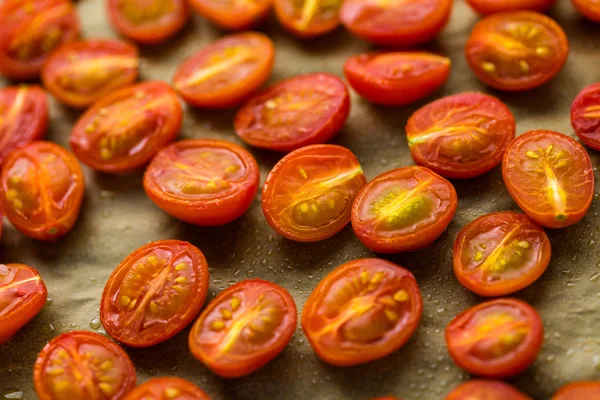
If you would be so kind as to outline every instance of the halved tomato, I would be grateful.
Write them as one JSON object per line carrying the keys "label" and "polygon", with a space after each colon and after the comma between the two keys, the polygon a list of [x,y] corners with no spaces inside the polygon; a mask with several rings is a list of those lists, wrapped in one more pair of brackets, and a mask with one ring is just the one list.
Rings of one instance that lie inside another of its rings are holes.
{"label": "halved tomato", "polygon": [[77,157],[88,166],[98,171],[108,173],[117,173],[133,170],[149,162],[152,157],[178,135],[183,119],[183,111],[176,93],[171,87],[161,81],[151,81],[124,88],[100,100],[81,116],[72,130],[69,143]]}
{"label": "halved tomato", "polygon": [[274,43],[265,34],[254,32],[247,32],[224,37],[214,42],[185,61],[176,71],[173,85],[187,103],[198,107],[209,108],[227,108],[236,106],[264,84],[269,77],[273,68],[275,53]]}
{"label": "halved tomato", "polygon": [[126,395],[122,400],[168,400],[172,399],[177,400],[210,400],[208,395],[194,384],[184,379],[173,377],[163,377],[161,378],[153,378],[133,390]]}
{"label": "halved tomato", "polygon": [[541,12],[545,11],[553,5],[556,0],[467,0],[468,4],[478,13],[484,15],[501,12],[528,10]]}
{"label": "halved tomato", "polygon": [[164,341],[174,336],[191,323],[201,310],[208,292],[209,276],[208,266],[205,257],[199,249],[187,242],[171,240],[150,243],[136,250],[121,262],[111,275],[104,289],[100,305],[100,319],[108,334],[120,342],[133,347],[148,347]]}
{"label": "halved tomato", "polygon": [[409,120],[406,127],[407,138],[412,157],[418,165],[422,165],[447,178],[470,178],[487,172],[500,164],[506,148],[511,140],[515,137],[516,125],[514,117],[506,105],[494,97],[480,93],[460,93],[437,100],[416,111]]}
{"label": "halved tomato", "polygon": [[53,143],[40,141],[35,141],[24,147],[13,151],[4,162],[0,179],[0,205],[5,215],[15,227],[24,234],[35,239],[52,241],[68,233],[73,227],[78,217],[83,198],[85,186],[84,178],[80,165],[72,154],[63,148]]}
{"label": "halved tomato", "polygon": [[206,226],[216,226],[228,223],[238,218],[246,212],[252,203],[258,188],[260,177],[260,172],[254,157],[242,147],[228,141],[199,139],[179,141],[160,151],[147,168],[144,178],[144,187],[147,194],[156,205],[174,217],[189,223]]}
{"label": "halved tomato", "polygon": [[454,389],[448,395],[444,400],[528,400],[532,400],[530,397],[520,392],[515,388],[508,384],[501,381],[489,380],[471,380],[460,385]]}
{"label": "halved tomato", "polygon": [[600,22],[600,3],[594,0],[570,0],[579,13],[583,15],[583,16],[591,21],[596,22]]}
{"label": "halved tomato", "polygon": [[118,89],[132,84],[138,78],[138,52],[137,48],[127,43],[116,40],[89,40],[71,43],[61,47],[50,55],[43,67],[41,77],[45,87],[60,101],[70,106],[83,109]]}
{"label": "halved tomato", "polygon": [[567,38],[562,28],[554,20],[547,16],[533,11],[518,11],[494,14],[482,19],[474,28],[469,38],[465,49],[467,60],[476,76],[487,85],[497,89],[508,91],[520,91],[532,89],[540,86],[553,78],[562,68],[567,58],[569,50]]}
{"label": "halved tomato", "polygon": [[296,329],[297,323],[297,310],[294,301],[287,290],[271,282],[255,279],[240,282],[226,289],[215,298],[202,313],[190,332],[189,346],[193,355],[215,373],[224,377],[233,378],[250,374],[265,365],[283,351],[290,341]]}
{"label": "halved tomato", "polygon": [[267,221],[276,232],[289,239],[301,242],[314,242],[330,238],[343,229],[350,221],[352,204],[358,192],[367,183],[363,171],[354,154],[348,149],[333,145],[316,145],[305,147],[290,153],[278,162],[268,176],[264,184],[262,198],[262,206]]}
{"label": "halved tomato", "polygon": [[287,152],[309,145],[325,143],[341,130],[350,112],[350,100],[347,88],[338,77],[328,74],[321,73],[294,77],[281,82],[252,98],[240,109],[235,118],[235,131],[244,141],[253,146],[276,151]]}
{"label": "halved tomato", "polygon": [[225,29],[232,30],[240,30],[252,28],[265,20],[269,13],[273,0],[189,0],[192,7],[201,15],[213,23]]}
{"label": "halved tomato", "polygon": [[445,337],[449,353],[457,365],[472,374],[490,378],[505,378],[519,374],[529,367],[535,360],[541,348],[544,338],[544,330],[541,318],[535,309],[525,302],[515,299],[498,299],[482,303],[465,311],[454,318],[446,328]]}
{"label": "halved tomato", "polygon": [[594,192],[594,174],[589,156],[583,147],[570,137],[551,131],[537,130],[525,133],[510,143],[504,156],[502,167],[504,181],[510,194],[525,213],[536,222],[548,228],[562,228],[576,223],[584,217],[591,205]]}
{"label": "halved tomato", "polygon": [[579,381],[564,386],[557,391],[552,398],[552,400],[583,400],[587,399],[589,400],[600,399],[600,381]]}
{"label": "halved tomato", "polygon": [[572,125],[579,139],[586,145],[596,150],[600,150],[600,83],[595,83],[584,88],[578,95],[573,102],[571,108],[571,119]]}
{"label": "halved tomato", "polygon": [[415,278],[409,271],[388,261],[377,259],[360,259],[341,265],[323,279],[308,298],[302,314],[302,327],[308,339],[319,357],[324,361],[333,365],[344,366],[360,364],[384,357],[401,348],[411,337],[418,327],[422,312],[422,298]]}
{"label": "halved tomato", "polygon": [[342,4],[342,0],[274,0],[274,6],[277,17],[284,28],[293,34],[301,38],[312,38],[323,35],[332,31],[340,25],[339,16],[339,12]]}
{"label": "halved tomato", "polygon": [[406,167],[387,172],[377,177],[365,186],[357,196],[352,207],[352,226],[356,235],[363,244],[373,251],[383,253],[393,253],[417,250],[429,246],[445,231],[455,214],[458,200],[456,192],[451,183],[426,168],[420,167]]}
{"label": "halved tomato", "polygon": [[136,374],[134,366],[124,350],[104,336],[93,332],[85,331],[72,331],[61,335],[50,341],[38,355],[34,368],[34,383],[36,392],[40,400],[88,400],[92,399],[119,400],[136,386]]}

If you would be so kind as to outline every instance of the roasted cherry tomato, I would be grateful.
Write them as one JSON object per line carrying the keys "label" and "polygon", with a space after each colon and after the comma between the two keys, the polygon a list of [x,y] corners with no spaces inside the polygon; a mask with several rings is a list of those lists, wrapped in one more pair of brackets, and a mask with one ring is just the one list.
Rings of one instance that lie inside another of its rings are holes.
{"label": "roasted cherry tomato", "polygon": [[487,380],[471,380],[460,385],[453,390],[444,400],[532,400],[530,397],[523,394],[513,387],[501,381]]}
{"label": "roasted cherry tomato", "polygon": [[406,48],[421,44],[432,40],[442,29],[449,18],[452,6],[452,0],[345,0],[340,12],[341,21],[351,33],[366,40],[380,45]]}
{"label": "roasted cherry tomato", "polygon": [[474,28],[468,40],[466,47],[466,57],[475,75],[484,83],[494,88],[509,91],[520,91],[532,89],[542,85],[554,77],[562,68],[567,58],[569,50],[566,35],[560,26],[551,18],[542,14],[531,11],[519,11],[494,14],[482,19]]}
{"label": "roasted cherry tomato", "polygon": [[596,150],[600,150],[600,83],[595,83],[584,88],[575,99],[571,107],[571,119],[572,125],[579,139],[586,145]]}
{"label": "roasted cherry tomato", "polygon": [[73,155],[63,148],[53,143],[40,141],[35,141],[24,147],[13,151],[4,162],[0,179],[0,204],[6,216],[15,227],[24,234],[32,238],[42,240],[54,240],[68,233],[73,227],[78,217],[83,198],[85,185],[83,173],[79,164]]}
{"label": "roasted cherry tomato", "polygon": [[156,205],[174,217],[189,223],[206,226],[216,226],[228,223],[238,218],[246,212],[252,203],[259,185],[260,173],[258,166],[253,156],[239,145],[225,141],[200,139],[179,141],[160,151],[148,167],[144,179],[144,187],[147,194]]}
{"label": "roasted cherry tomato", "polygon": [[515,299],[499,299],[482,303],[465,311],[454,318],[446,328],[445,337],[449,353],[458,366],[472,374],[492,378],[503,378],[513,376],[522,372],[534,362],[542,346],[544,329],[541,318],[535,309],[525,302]]}
{"label": "roasted cherry tomato", "polygon": [[559,133],[543,130],[535,130],[520,136],[509,145],[503,159],[502,170],[505,184],[512,197],[526,214],[541,225],[550,228],[560,228],[574,224],[581,220],[590,208],[594,192],[594,174],[589,156],[583,147],[573,139]]}
{"label": "roasted cherry tomato", "polygon": [[478,13],[484,15],[501,12],[528,10],[542,12],[551,7],[555,2],[555,0],[467,0],[468,4]]}
{"label": "roasted cherry tomato", "polygon": [[135,387],[136,381],[136,374],[135,369],[130,359],[123,349],[102,335],[87,331],[73,331],[61,335],[50,341],[39,354],[34,367],[34,382],[36,392],[40,400],[87,400],[91,399],[114,400],[120,399]]}
{"label": "roasted cherry tomato", "polygon": [[383,253],[393,253],[416,250],[429,246],[444,232],[455,214],[458,201],[456,191],[451,183],[426,168],[420,167],[406,167],[387,172],[377,177],[364,187],[357,196],[352,208],[352,224],[355,234],[364,245],[373,251]]}
{"label": "roasted cherry tomato", "polygon": [[595,0],[570,0],[579,13],[583,15],[586,18],[594,22],[600,22],[600,4]]}
{"label": "roasted cherry tomato", "polygon": [[100,319],[108,334],[120,342],[133,347],[148,347],[164,341],[174,336],[192,322],[202,307],[207,296],[209,275],[207,262],[202,252],[194,246],[187,242],[171,240],[150,243],[136,250],[123,260],[110,276],[103,293],[100,306]]}
{"label": "roasted cherry tomato", "polygon": [[354,154],[348,149],[333,145],[315,145],[305,147],[288,154],[271,171],[264,184],[262,198],[263,211],[268,222],[275,231],[286,238],[301,242],[313,242],[330,238],[343,229],[350,221],[352,204],[357,194],[366,183],[363,171]]}
{"label": "roasted cherry tomato", "polygon": [[79,35],[79,22],[73,6],[70,0],[4,0],[0,5],[0,19],[2,23],[0,27],[0,74],[15,79],[29,79],[36,78],[39,74],[47,55],[62,44],[76,40]]}
{"label": "roasted cherry tomato", "polygon": [[211,400],[206,393],[192,383],[183,379],[174,377],[164,377],[162,378],[153,378],[133,390],[126,395],[123,400],[207,400]]}
{"label": "roasted cherry tomato", "polygon": [[253,146],[276,151],[288,152],[308,145],[324,143],[330,140],[343,126],[350,112],[350,100],[348,90],[340,79],[332,75],[320,73],[291,78],[280,83],[253,97],[240,109],[235,119],[235,131],[244,141]]}
{"label": "roasted cherry tomato", "polygon": [[226,108],[235,106],[239,104],[265,83],[269,77],[273,68],[275,53],[274,43],[262,33],[250,32],[240,34],[227,36],[214,42],[187,60],[178,68],[174,78],[174,86],[185,100],[192,105],[205,108]]}
{"label": "roasted cherry tomato", "polygon": [[215,24],[225,29],[232,30],[241,30],[250,28],[259,24],[266,18],[270,11],[273,0],[189,0],[190,4],[194,7],[197,12]]}
{"label": "roasted cherry tomato", "polygon": [[593,400],[600,399],[600,381],[581,381],[566,385],[559,389],[552,398],[552,400],[586,400],[584,399]]}
{"label": "roasted cherry tomato", "polygon": [[47,289],[38,272],[34,269],[26,265],[20,264],[0,264],[0,346],[8,341],[13,335],[38,314],[46,302],[47,298]]}
{"label": "roasted cherry tomato", "polygon": [[384,357],[401,348],[410,338],[418,327],[422,312],[422,300],[416,280],[409,271],[388,261],[377,259],[360,259],[342,265],[329,274],[319,283],[306,302],[302,315],[302,327],[308,339],[319,357],[326,362],[335,365],[344,366],[360,364]]}
{"label": "roasted cherry tomato", "polygon": [[41,77],[45,87],[60,101],[70,106],[78,108],[84,108],[116,90],[131,84],[138,78],[138,52],[137,48],[127,43],[116,40],[90,40],[71,43],[61,47],[49,56],[43,68]]}
{"label": "roasted cherry tomato", "polygon": [[155,81],[142,83],[121,89],[99,101],[81,116],[72,131],[69,143],[77,157],[84,163],[95,170],[108,173],[128,172],[145,164],[161,149],[177,137],[183,118],[183,111],[176,93],[166,83]]}
{"label": "roasted cherry tomato", "polygon": [[283,27],[293,34],[301,38],[312,38],[323,35],[332,31],[340,25],[339,14],[342,0],[274,0],[274,6],[277,17]]}
{"label": "roasted cherry tomato", "polygon": [[511,140],[515,137],[516,125],[514,117],[506,105],[494,97],[480,93],[462,93],[445,97],[428,104],[414,113],[409,120],[406,129],[407,137],[412,156],[416,163],[427,167],[446,178],[470,178],[487,172],[500,164],[505,150]]}
{"label": "roasted cherry tomato", "polygon": [[297,323],[297,310],[293,299],[285,289],[271,282],[255,279],[240,282],[226,289],[215,298],[202,313],[190,332],[189,346],[193,355],[215,373],[221,376],[231,378],[250,374],[265,365],[283,351],[290,341],[296,329]]}

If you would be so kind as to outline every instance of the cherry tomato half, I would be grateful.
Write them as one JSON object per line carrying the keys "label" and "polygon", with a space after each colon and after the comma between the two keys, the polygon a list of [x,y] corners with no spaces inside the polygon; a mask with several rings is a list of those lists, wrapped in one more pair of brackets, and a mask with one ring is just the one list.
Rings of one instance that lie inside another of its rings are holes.
{"label": "cherry tomato half", "polygon": [[512,386],[501,381],[485,380],[471,380],[456,387],[444,400],[533,400],[528,396],[524,395]]}
{"label": "cherry tomato half", "polygon": [[600,22],[600,5],[597,1],[593,0],[570,0],[579,13],[583,15],[586,18],[594,22]]}
{"label": "cherry tomato half", "polygon": [[340,79],[332,75],[320,73],[290,78],[253,97],[240,109],[235,118],[235,131],[244,141],[253,146],[276,151],[287,152],[309,145],[327,142],[341,130],[350,112],[350,100],[348,90]]}
{"label": "cherry tomato half", "polygon": [[26,324],[38,314],[46,302],[47,298],[47,289],[42,279],[36,270],[26,265],[20,264],[0,264],[0,345],[4,344]]}
{"label": "cherry tomato half", "polygon": [[275,50],[273,42],[264,34],[255,32],[248,32],[239,34],[227,36],[214,42],[184,62],[175,73],[174,85],[185,101],[194,106],[206,108],[229,108],[239,104],[266,82],[270,75],[274,64]]}
{"label": "cherry tomato half", "polygon": [[70,0],[4,0],[0,5],[0,19],[2,23],[0,27],[0,74],[13,79],[32,79],[38,76],[47,55],[62,44],[76,40],[79,35],[79,24],[77,15]]}
{"label": "cherry tomato half", "polygon": [[591,400],[600,399],[600,381],[581,381],[579,382],[575,382],[564,386],[557,391],[552,398],[552,400],[578,400],[587,399]]}
{"label": "cherry tomato half", "polygon": [[207,394],[191,382],[180,378],[172,377],[164,377],[162,378],[153,378],[133,390],[126,395],[122,400],[167,400],[171,399],[178,400],[210,400]]}
{"label": "cherry tomato half", "polygon": [[207,262],[202,252],[194,246],[187,242],[171,240],[150,243],[136,250],[123,260],[110,276],[103,293],[100,308],[100,319],[108,334],[120,342],[133,347],[148,347],[164,341],[174,336],[191,323],[198,314],[207,296],[209,275]]}
{"label": "cherry tomato half", "polygon": [[340,25],[339,14],[342,0],[274,0],[274,6],[277,17],[284,28],[293,34],[301,38],[312,38],[326,34],[336,29]]}
{"label": "cherry tomato half", "polygon": [[233,378],[250,374],[265,365],[283,351],[293,336],[297,323],[297,309],[292,297],[285,289],[271,282],[254,279],[240,282],[226,289],[215,298],[202,313],[190,332],[189,346],[193,355],[215,373],[224,377]]}
{"label": "cherry tomato half", "polygon": [[535,309],[525,302],[515,299],[498,299],[482,303],[465,311],[454,318],[446,328],[445,337],[449,353],[458,366],[472,374],[492,378],[503,378],[513,376],[522,372],[534,362],[542,346],[544,329],[541,318]]}
{"label": "cherry tomato half", "polygon": [[266,18],[270,11],[273,0],[252,0],[248,1],[232,0],[188,0],[198,13],[213,23],[225,29],[232,30],[240,30],[252,28],[260,23]]}
{"label": "cherry tomato half", "polygon": [[351,33],[363,39],[379,45],[407,48],[430,41],[442,30],[449,18],[452,7],[452,0],[345,0],[340,12],[341,21]]}
{"label": "cherry tomato half", "polygon": [[377,177],[365,186],[357,196],[352,208],[352,226],[356,235],[363,244],[373,251],[383,253],[393,253],[417,250],[429,246],[444,232],[455,214],[458,200],[456,192],[451,183],[426,168],[420,167],[406,167],[387,172]]}
{"label": "cherry tomato half", "polygon": [[409,120],[406,127],[407,139],[412,156],[416,163],[427,167],[447,178],[470,178],[487,172],[500,164],[505,150],[511,140],[515,137],[516,125],[514,117],[506,105],[494,97],[480,93],[460,93],[437,100],[416,111]]}
{"label": "cherry tomato half", "polygon": [[556,0],[467,0],[468,4],[478,13],[484,15],[501,12],[528,10],[541,12],[545,11],[553,5]]}
{"label": "cherry tomato half", "polygon": [[62,46],[48,57],[42,71],[41,77],[45,87],[60,101],[70,106],[78,108],[84,108],[116,90],[131,84],[138,78],[138,52],[137,48],[127,43],[116,40],[90,40],[75,42]]}
{"label": "cherry tomato half", "polygon": [[600,150],[600,83],[595,83],[584,88],[575,99],[571,107],[571,119],[572,125],[579,139],[586,145],[596,150]]}
{"label": "cherry tomato half", "polygon": [[63,148],[53,143],[41,141],[35,141],[24,147],[13,151],[4,162],[0,179],[0,205],[6,216],[15,227],[24,234],[32,238],[40,240],[54,240],[68,233],[73,227],[78,217],[83,198],[85,185],[83,173],[79,164],[73,155]]}
{"label": "cherry tomato half", "polygon": [[142,83],[119,90],[96,103],[80,117],[73,129],[69,141],[71,147],[78,158],[84,163],[95,170],[107,173],[117,173],[133,170],[147,163],[161,149],[176,138],[179,132],[183,118],[183,111],[176,93],[166,83],[155,81]]}
{"label": "cherry tomato half", "polygon": [[238,218],[248,210],[258,189],[260,174],[258,166],[253,156],[243,148],[233,143],[219,140],[200,140],[179,141],[160,151],[148,167],[144,179],[144,187],[147,194],[154,203],[169,214],[185,222],[206,226],[216,226],[228,223]]}
{"label": "cherry tomato half", "polygon": [[265,216],[270,226],[279,234],[291,240],[302,242],[314,242],[330,238],[343,229],[350,221],[352,204],[358,192],[367,183],[363,171],[354,154],[348,149],[333,145],[314,145],[302,148],[289,154],[279,161],[269,174],[264,184],[262,198],[262,205]]}
{"label": "cherry tomato half", "polygon": [[118,400],[135,387],[136,379],[135,369],[130,359],[124,350],[104,336],[88,331],[73,331],[59,336],[48,343],[38,355],[34,368],[34,382],[36,392],[40,400],[87,400],[91,399]]}
{"label": "cherry tomato half", "polygon": [[418,327],[422,312],[422,300],[416,280],[409,271],[388,261],[377,259],[360,259],[341,265],[323,279],[308,298],[302,314],[302,327],[308,339],[319,357],[326,362],[335,365],[344,366],[360,364],[384,357],[401,348],[411,337]]}
{"label": "cherry tomato half", "polygon": [[542,14],[531,11],[518,11],[494,14],[482,19],[474,28],[469,38],[465,49],[467,60],[472,70],[479,79],[487,85],[497,89],[509,91],[520,91],[532,89],[540,86],[553,78],[562,68],[567,58],[569,50],[567,38],[562,28],[551,18]]}
{"label": "cherry tomato half", "polygon": [[594,175],[590,158],[583,146],[569,137],[553,131],[537,130],[525,133],[510,143],[504,156],[502,167],[504,181],[510,194],[524,212],[535,221],[548,228],[560,228],[574,224],[581,220],[590,208],[594,192]]}

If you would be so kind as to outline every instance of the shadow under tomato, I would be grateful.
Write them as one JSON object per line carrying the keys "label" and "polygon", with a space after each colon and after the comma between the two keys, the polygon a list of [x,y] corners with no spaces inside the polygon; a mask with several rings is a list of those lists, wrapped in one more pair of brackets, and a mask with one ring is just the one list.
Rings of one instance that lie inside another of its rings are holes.
{"label": "shadow under tomato", "polygon": [[143,178],[145,166],[130,172],[118,174],[108,174],[95,171],[92,172],[92,178],[98,188],[102,191],[114,192],[119,193],[123,193],[143,190]]}
{"label": "shadow under tomato", "polygon": [[[192,16],[187,22],[181,30],[171,37],[160,43],[151,45],[138,45],[141,57],[149,59],[178,59],[181,57],[174,57],[180,50],[187,41],[194,37],[194,33],[201,29],[201,22]],[[140,80],[148,78],[143,74],[144,68],[140,68]],[[171,76],[167,77],[161,77],[161,79],[167,82],[171,82]]]}

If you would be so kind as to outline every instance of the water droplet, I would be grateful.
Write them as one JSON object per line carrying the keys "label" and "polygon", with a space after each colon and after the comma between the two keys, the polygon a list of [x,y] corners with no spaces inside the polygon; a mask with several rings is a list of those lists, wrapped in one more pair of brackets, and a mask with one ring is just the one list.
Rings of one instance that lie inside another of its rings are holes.
{"label": "water droplet", "polygon": [[89,325],[91,329],[98,330],[101,326],[101,322],[99,318],[97,317],[93,319],[92,319]]}
{"label": "water droplet", "polygon": [[69,328],[76,328],[79,326],[77,324],[73,323],[72,322],[69,326],[71,327]]}
{"label": "water droplet", "polygon": [[53,303],[53,298],[49,297],[48,297],[46,301],[46,306],[51,306]]}
{"label": "water droplet", "polygon": [[439,313],[442,313],[446,311],[444,307],[437,309],[438,314]]}
{"label": "water droplet", "polygon": [[571,288],[572,288],[576,285],[572,282],[567,282],[566,285],[566,287]]}

